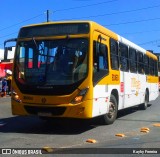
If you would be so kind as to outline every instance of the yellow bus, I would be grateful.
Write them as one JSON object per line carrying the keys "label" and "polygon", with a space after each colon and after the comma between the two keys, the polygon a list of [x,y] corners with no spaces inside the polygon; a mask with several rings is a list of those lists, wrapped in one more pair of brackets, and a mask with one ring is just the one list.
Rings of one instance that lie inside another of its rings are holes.
{"label": "yellow bus", "polygon": [[[157,56],[158,62],[158,72],[159,84],[159,92],[160,90],[160,53],[153,53]],[[153,52],[152,50],[151,52]]]}
{"label": "yellow bus", "polygon": [[160,59],[158,62],[158,72],[159,84],[159,92],[160,90]]}
{"label": "yellow bus", "polygon": [[160,90],[160,53],[155,53],[156,57],[157,55],[158,61],[158,71],[159,83],[159,92]]}
{"label": "yellow bus", "polygon": [[141,104],[142,109],[146,109],[149,101],[154,100],[158,97],[158,76],[157,57],[153,54],[128,40],[102,26],[92,21],[64,21],[62,22],[50,22],[37,24],[26,26],[21,28],[16,39],[10,39],[4,42],[16,41],[16,46],[14,59],[12,85],[12,91],[11,102],[13,115],[36,115],[40,117],[61,118],[90,119],[96,117],[102,117],[104,124],[111,124],[115,121],[118,111],[123,109]]}

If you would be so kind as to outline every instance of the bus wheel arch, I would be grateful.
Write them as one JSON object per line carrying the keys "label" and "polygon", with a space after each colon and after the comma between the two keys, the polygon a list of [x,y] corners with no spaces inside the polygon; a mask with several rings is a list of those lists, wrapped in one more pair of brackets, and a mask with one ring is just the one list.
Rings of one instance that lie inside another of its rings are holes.
{"label": "bus wheel arch", "polygon": [[119,102],[118,95],[118,91],[117,90],[113,90],[111,93],[110,99],[109,102],[109,112],[104,115],[103,114],[103,118],[104,124],[109,125],[109,124],[113,124],[116,118],[117,118],[118,108],[118,100]]}
{"label": "bus wheel arch", "polygon": [[148,95],[148,103],[149,101],[149,89],[147,87],[146,91]]}
{"label": "bus wheel arch", "polygon": [[117,89],[113,89],[111,93],[111,95],[114,95],[116,99],[117,103],[117,107],[118,107],[119,101],[119,95]]}
{"label": "bus wheel arch", "polygon": [[149,100],[149,90],[150,89],[146,88],[144,99],[144,103],[140,105],[140,107],[142,110],[146,110],[148,106]]}

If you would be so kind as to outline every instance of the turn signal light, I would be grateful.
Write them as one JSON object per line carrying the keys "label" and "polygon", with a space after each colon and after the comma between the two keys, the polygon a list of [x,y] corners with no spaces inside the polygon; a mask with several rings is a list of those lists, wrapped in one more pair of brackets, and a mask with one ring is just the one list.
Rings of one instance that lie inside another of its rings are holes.
{"label": "turn signal light", "polygon": [[16,101],[20,103],[21,103],[21,100],[18,94],[13,90],[12,93],[12,98]]}
{"label": "turn signal light", "polygon": [[72,101],[73,105],[74,104],[82,102],[89,88],[88,87],[83,89],[78,93],[78,94]]}

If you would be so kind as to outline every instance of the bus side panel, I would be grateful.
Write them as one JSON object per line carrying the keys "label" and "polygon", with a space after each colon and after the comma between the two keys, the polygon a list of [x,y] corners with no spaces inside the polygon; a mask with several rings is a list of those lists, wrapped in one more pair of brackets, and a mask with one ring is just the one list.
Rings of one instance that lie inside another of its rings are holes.
{"label": "bus side panel", "polygon": [[159,96],[159,92],[158,81],[158,77],[154,76],[147,76],[147,80],[149,89],[149,101],[154,100]]}
{"label": "bus side panel", "polygon": [[146,90],[147,88],[146,75],[142,74],[138,74],[138,80],[137,87],[137,91],[136,95],[139,97],[139,102],[140,100],[139,104],[144,103],[145,99]]}
{"label": "bus side panel", "polygon": [[121,76],[120,91],[120,98],[119,109],[121,109],[133,106],[138,105],[144,102],[145,96],[145,92],[148,87],[148,86],[146,82],[146,75],[141,74],[137,74],[128,72],[121,72]]}
{"label": "bus side panel", "polygon": [[121,70],[120,74],[121,72],[120,80],[121,78],[120,89],[120,100],[119,109],[122,109],[133,106],[139,103],[139,99],[136,94],[137,90],[137,87],[134,85],[133,87],[133,80],[137,82],[138,82],[137,76],[138,75],[133,73],[123,72]]}
{"label": "bus side panel", "polygon": [[108,109],[109,111],[108,106],[109,106],[108,103],[109,100],[108,85],[96,85],[93,90],[93,108],[92,117],[94,117],[108,113]]}

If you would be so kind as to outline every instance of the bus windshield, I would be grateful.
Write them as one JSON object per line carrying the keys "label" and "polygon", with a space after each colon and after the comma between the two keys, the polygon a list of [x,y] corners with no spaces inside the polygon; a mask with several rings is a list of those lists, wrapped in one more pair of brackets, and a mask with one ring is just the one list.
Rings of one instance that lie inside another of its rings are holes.
{"label": "bus windshield", "polygon": [[50,86],[59,85],[69,85],[77,82],[83,79],[87,76],[88,70],[87,66],[88,58],[88,39],[82,38],[71,38],[52,40],[36,40],[36,38],[33,38],[28,41],[19,41],[17,45],[16,54],[15,60],[16,58],[15,67],[15,77],[17,82],[21,84],[28,85]]}

